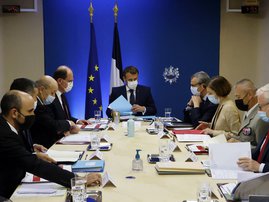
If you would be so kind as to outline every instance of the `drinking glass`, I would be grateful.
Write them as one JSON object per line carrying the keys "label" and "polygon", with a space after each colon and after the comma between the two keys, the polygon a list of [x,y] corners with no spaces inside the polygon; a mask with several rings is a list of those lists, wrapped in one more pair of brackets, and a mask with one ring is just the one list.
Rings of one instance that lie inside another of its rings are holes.
{"label": "drinking glass", "polygon": [[92,134],[91,135],[91,149],[94,150],[98,150],[100,145],[100,138],[98,134],[94,133]]}
{"label": "drinking glass", "polygon": [[95,121],[96,123],[100,123],[101,117],[101,111],[99,110],[95,110],[94,113]]}
{"label": "drinking glass", "polygon": [[159,158],[161,162],[168,162],[170,158],[169,140],[165,139],[160,139],[159,142]]}
{"label": "drinking glass", "polygon": [[85,177],[81,177],[77,176],[71,179],[71,190],[73,201],[74,202],[85,202],[86,198],[86,192],[87,180],[85,175]]}
{"label": "drinking glass", "polygon": [[199,185],[201,186],[198,187],[197,194],[197,201],[200,202],[210,202],[211,200],[211,191],[209,183],[205,182]]}
{"label": "drinking glass", "polygon": [[172,109],[170,108],[165,108],[165,116],[166,118],[170,118],[171,116]]}
{"label": "drinking glass", "polygon": [[159,133],[163,133],[164,127],[163,123],[161,119],[162,118],[156,118],[154,122],[155,131],[159,134]]}

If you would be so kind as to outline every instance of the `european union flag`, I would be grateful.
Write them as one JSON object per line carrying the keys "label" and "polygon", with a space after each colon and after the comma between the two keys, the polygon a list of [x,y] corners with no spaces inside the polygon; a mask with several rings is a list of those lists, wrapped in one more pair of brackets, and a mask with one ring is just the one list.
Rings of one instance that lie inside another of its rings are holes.
{"label": "european union flag", "polygon": [[91,31],[90,36],[91,34],[90,43],[90,51],[89,56],[88,69],[86,91],[86,99],[85,118],[87,119],[93,117],[94,117],[94,111],[97,110],[101,110],[102,113],[102,103],[101,92],[99,67],[98,63],[98,59],[96,43],[95,31],[93,22],[91,22],[90,25]]}

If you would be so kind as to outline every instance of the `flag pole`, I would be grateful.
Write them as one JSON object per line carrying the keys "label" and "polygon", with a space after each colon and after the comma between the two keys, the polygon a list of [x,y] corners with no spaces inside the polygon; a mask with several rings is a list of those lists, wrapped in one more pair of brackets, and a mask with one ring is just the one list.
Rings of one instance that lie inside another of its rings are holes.
{"label": "flag pole", "polygon": [[94,9],[92,5],[92,0],[90,3],[90,6],[88,10],[90,15],[90,21],[92,24],[93,20],[93,17]]}
{"label": "flag pole", "polygon": [[114,13],[114,22],[117,23],[118,11],[119,10],[118,7],[117,1],[115,1],[115,5],[113,9]]}

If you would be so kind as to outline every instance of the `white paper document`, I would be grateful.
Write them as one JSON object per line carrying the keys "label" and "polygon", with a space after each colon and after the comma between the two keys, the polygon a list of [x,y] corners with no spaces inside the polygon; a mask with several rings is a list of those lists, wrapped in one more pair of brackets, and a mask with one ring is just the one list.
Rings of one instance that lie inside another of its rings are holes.
{"label": "white paper document", "polygon": [[227,140],[224,134],[219,134],[221,135],[218,135],[212,138],[204,140],[203,143],[204,146],[207,147],[209,146],[209,144],[224,143],[228,142],[227,141]]}
{"label": "white paper document", "polygon": [[108,108],[112,109],[113,111],[117,111],[121,114],[119,115],[127,115],[132,114],[131,107],[132,109],[132,106],[122,95],[120,96],[109,105]]}
{"label": "white paper document", "polygon": [[70,135],[62,138],[58,143],[63,144],[89,144],[91,140],[91,135],[89,134],[73,134],[75,135]]}
{"label": "white paper document", "polygon": [[243,169],[237,165],[237,162],[240,157],[246,157],[251,158],[251,152],[250,143],[248,142],[242,142],[238,143],[230,143],[210,144],[209,147],[209,155],[210,165],[212,177],[214,179],[237,179],[238,170],[243,172]]}
{"label": "white paper document", "polygon": [[49,149],[46,153],[52,158],[56,161],[59,162],[74,162],[78,160],[82,154],[84,152],[70,151],[60,151]]}
{"label": "white paper document", "polygon": [[178,134],[176,135],[178,142],[201,142],[205,140],[210,139],[210,136],[209,135],[197,134]]}

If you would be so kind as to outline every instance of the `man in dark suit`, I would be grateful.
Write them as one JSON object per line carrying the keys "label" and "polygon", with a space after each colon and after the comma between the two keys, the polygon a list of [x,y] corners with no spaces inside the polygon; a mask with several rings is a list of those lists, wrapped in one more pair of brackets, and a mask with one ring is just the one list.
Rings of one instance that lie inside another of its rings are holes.
{"label": "man in dark suit", "polygon": [[[0,117],[0,161],[2,162],[0,166],[0,195],[9,199],[27,172],[28,172],[51,181],[70,188],[70,181],[75,175],[72,173],[61,168],[54,164],[49,163],[40,159],[34,154],[30,153],[26,148],[20,136],[21,129],[29,129],[34,121],[34,101],[31,95],[21,91],[13,90],[4,95],[1,101],[1,106],[2,114]],[[100,174],[92,174],[87,177],[87,182],[89,185],[93,183],[95,184],[100,183]]]}
{"label": "man in dark suit", "polygon": [[50,147],[63,136],[64,133],[70,131],[73,125],[75,126],[74,122],[70,122],[67,120],[59,120],[55,119],[53,114],[51,110],[48,106],[54,101],[56,95],[55,94],[58,89],[57,82],[51,77],[46,75],[41,77],[37,82],[36,80],[36,86],[38,89],[37,102],[37,106],[35,110],[35,114],[36,116],[35,121],[31,129],[32,138],[35,143],[41,144],[48,148]]}
{"label": "man in dark suit", "polygon": [[207,73],[206,73],[202,71],[195,73],[191,78],[191,85],[190,89],[192,93],[192,96],[184,110],[184,122],[191,123],[195,127],[199,125],[199,121],[210,122],[211,122],[212,119],[215,113],[218,106],[218,105],[212,103],[208,100],[207,95],[207,91],[206,89],[209,82],[210,78]]}
{"label": "man in dark suit", "polygon": [[[119,96],[123,96],[131,103],[132,107],[132,112],[139,116],[144,115],[154,115],[158,112],[157,111],[151,92],[151,89],[148,87],[140,85],[138,85],[138,76],[139,72],[137,68],[133,66],[129,66],[124,69],[123,74],[123,78],[126,84],[122,86],[118,87],[113,87],[109,99],[109,104],[116,100]],[[111,110],[107,107],[106,113],[108,117],[111,117]]]}
{"label": "man in dark suit", "polygon": [[[269,131],[264,131],[264,134],[267,133],[263,139],[258,143],[257,147],[253,150],[252,155],[252,159],[245,157],[239,158],[238,163],[238,165],[244,169],[244,170],[258,172],[269,172]],[[262,120],[269,123],[269,84],[267,84],[259,89],[257,92],[259,108],[260,108],[259,115]]]}
{"label": "man in dark suit", "polygon": [[69,121],[71,127],[70,132],[71,134],[75,134],[79,132],[79,127],[74,124],[87,124],[87,120],[80,120],[72,116],[71,115],[69,105],[67,100],[65,96],[65,93],[67,93],[72,90],[74,77],[73,78],[73,73],[71,69],[69,67],[65,66],[59,66],[55,72],[53,76],[53,77],[56,81],[58,85],[58,90],[57,90],[55,98],[52,104],[48,105],[51,109],[55,120],[68,120],[68,123]]}

